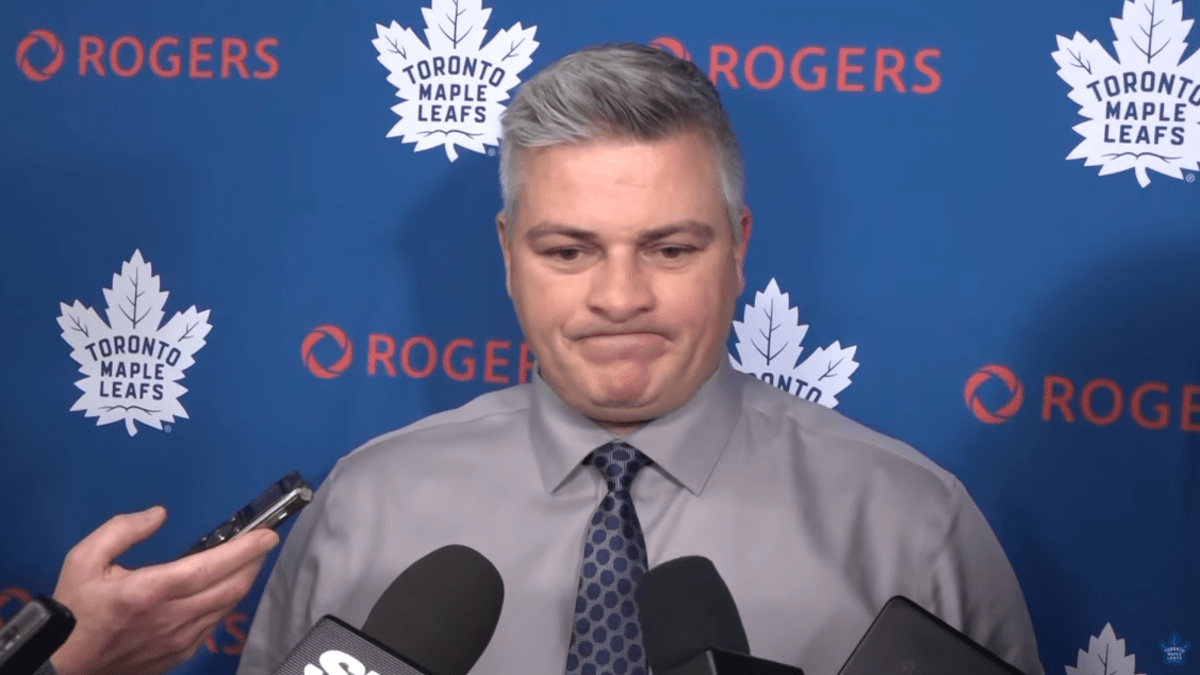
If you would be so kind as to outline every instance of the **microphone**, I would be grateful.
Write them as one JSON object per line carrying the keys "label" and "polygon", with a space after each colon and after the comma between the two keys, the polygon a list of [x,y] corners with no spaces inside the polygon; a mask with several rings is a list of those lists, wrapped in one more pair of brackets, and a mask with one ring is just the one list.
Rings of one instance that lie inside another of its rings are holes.
{"label": "microphone", "polygon": [[711,561],[701,556],[688,556],[662,563],[645,574],[635,591],[648,666],[654,675],[803,675],[802,669],[749,656],[749,645],[732,595]]}
{"label": "microphone", "polygon": [[1024,675],[1019,670],[935,615],[904,596],[894,596],[886,603],[841,669],[838,675],[875,675],[891,673],[910,674],[918,671],[926,675],[957,675],[964,672],[973,675]]}
{"label": "microphone", "polygon": [[63,645],[76,625],[76,619],[68,608],[50,597],[36,596],[11,618],[0,630],[0,675],[30,675],[40,671],[54,652]]}
{"label": "microphone", "polygon": [[450,545],[437,550],[414,563],[393,582],[378,600],[363,626],[363,632],[420,665],[432,675],[466,675],[489,644],[500,616],[504,594],[503,582],[498,571],[483,555],[466,546]]}
{"label": "microphone", "polygon": [[274,675],[466,675],[489,643],[499,619],[503,598],[503,583],[498,571],[483,555],[466,546],[450,545],[433,551],[403,571],[379,598],[360,632],[332,615],[325,615],[287,656]]}

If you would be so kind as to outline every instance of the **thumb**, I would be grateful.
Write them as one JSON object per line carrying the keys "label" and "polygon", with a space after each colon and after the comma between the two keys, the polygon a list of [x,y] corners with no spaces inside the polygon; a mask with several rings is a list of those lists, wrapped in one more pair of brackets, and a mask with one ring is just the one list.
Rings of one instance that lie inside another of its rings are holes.
{"label": "thumb", "polygon": [[110,519],[86,537],[76,546],[78,557],[86,564],[93,567],[105,567],[135,544],[144,540],[158,530],[165,521],[166,511],[164,507],[154,506],[142,512],[116,515]]}

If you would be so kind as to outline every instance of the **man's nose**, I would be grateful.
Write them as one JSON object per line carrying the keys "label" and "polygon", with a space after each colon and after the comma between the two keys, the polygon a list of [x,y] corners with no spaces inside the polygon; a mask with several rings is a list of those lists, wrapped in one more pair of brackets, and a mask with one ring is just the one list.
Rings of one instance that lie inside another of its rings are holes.
{"label": "man's nose", "polygon": [[610,254],[601,265],[594,266],[588,301],[589,308],[594,312],[603,316],[609,321],[620,322],[627,321],[653,308],[654,300],[651,281],[648,272],[633,254]]}

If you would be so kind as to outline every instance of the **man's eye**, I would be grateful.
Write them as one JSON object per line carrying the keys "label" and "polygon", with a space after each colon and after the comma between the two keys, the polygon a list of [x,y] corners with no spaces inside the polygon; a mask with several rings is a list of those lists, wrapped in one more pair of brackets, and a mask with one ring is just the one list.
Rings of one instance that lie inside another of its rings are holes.
{"label": "man's eye", "polygon": [[659,253],[665,258],[670,259],[678,259],[687,253],[691,250],[689,247],[681,246],[664,246],[659,249]]}
{"label": "man's eye", "polygon": [[557,249],[551,252],[552,255],[557,258],[564,261],[572,261],[577,259],[581,253],[579,249],[575,248],[560,248],[562,249]]}

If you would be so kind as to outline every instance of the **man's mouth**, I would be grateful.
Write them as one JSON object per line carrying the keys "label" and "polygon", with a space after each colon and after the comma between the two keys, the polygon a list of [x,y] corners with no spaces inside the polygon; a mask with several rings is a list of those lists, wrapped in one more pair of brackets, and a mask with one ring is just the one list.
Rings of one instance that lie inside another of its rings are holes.
{"label": "man's mouth", "polygon": [[652,358],[662,354],[666,346],[666,340],[661,334],[650,332],[631,331],[627,332],[603,332],[590,334],[578,340],[581,350],[586,357],[599,360],[615,360]]}

